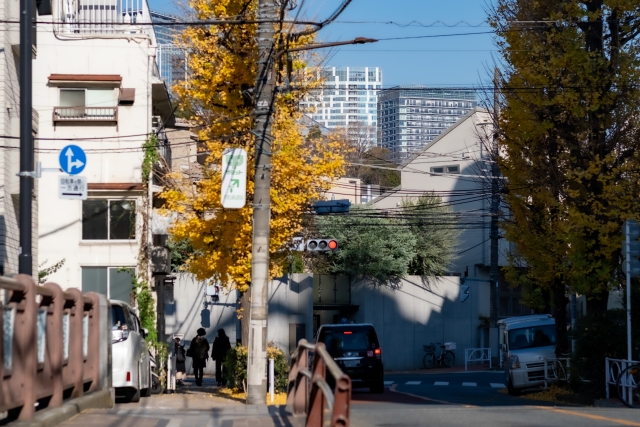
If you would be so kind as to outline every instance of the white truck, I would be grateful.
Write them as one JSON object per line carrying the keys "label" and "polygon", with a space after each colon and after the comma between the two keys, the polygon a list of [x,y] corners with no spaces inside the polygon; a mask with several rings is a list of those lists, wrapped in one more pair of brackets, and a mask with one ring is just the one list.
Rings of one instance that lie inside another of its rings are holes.
{"label": "white truck", "polygon": [[556,342],[555,321],[551,315],[533,315],[516,317],[499,320],[498,323],[503,365],[505,370],[505,377],[509,394],[518,395],[523,389],[541,386],[544,382],[545,359],[555,359],[555,346]]}

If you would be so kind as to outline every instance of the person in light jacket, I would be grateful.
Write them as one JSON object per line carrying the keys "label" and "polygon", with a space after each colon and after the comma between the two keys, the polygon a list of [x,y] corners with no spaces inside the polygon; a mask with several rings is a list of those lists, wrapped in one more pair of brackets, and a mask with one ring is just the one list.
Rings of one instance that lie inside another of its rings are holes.
{"label": "person in light jacket", "polygon": [[199,328],[197,332],[197,336],[193,338],[187,355],[191,357],[193,361],[192,366],[193,366],[196,385],[201,386],[203,377],[203,371],[206,365],[206,359],[207,361],[210,347],[208,342],[205,337],[206,333],[205,329]]}

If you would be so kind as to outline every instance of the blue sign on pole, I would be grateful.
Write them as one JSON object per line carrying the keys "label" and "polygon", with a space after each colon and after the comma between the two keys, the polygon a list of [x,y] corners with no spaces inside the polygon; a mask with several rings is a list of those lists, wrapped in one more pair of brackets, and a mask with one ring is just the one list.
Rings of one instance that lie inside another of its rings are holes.
{"label": "blue sign on pole", "polygon": [[59,157],[59,163],[62,170],[68,174],[73,175],[81,173],[84,169],[86,165],[86,155],[82,148],[75,145],[68,145],[61,150]]}

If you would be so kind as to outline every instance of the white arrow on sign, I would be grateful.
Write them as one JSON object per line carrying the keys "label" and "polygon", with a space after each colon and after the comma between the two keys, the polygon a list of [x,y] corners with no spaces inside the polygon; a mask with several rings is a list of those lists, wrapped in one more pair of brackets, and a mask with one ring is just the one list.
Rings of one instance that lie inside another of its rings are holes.
{"label": "white arrow on sign", "polygon": [[84,164],[81,160],[71,161],[74,156],[74,154],[70,147],[66,149],[68,150],[64,153],[67,158],[68,166],[66,171],[71,172],[73,167],[77,167],[79,168],[83,166]]}

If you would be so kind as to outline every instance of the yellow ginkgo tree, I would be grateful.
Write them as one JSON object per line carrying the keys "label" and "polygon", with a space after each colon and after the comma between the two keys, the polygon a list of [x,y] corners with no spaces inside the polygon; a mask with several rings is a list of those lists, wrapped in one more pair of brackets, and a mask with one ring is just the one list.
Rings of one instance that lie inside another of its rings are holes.
{"label": "yellow ginkgo tree", "polygon": [[[167,209],[179,213],[171,231],[173,240],[189,242],[194,251],[184,266],[200,280],[211,280],[243,292],[249,287],[251,278],[252,209],[255,138],[251,131],[253,127],[251,89],[255,85],[257,65],[256,24],[239,25],[195,26],[187,28],[181,35],[181,41],[188,53],[189,74],[186,81],[174,87],[184,111],[192,112],[190,119],[196,126],[198,137],[207,153],[202,178],[194,184],[190,180],[181,184],[178,176],[174,176],[174,185],[168,185],[163,193]],[[338,136],[315,139],[304,138],[299,102],[305,95],[319,86],[317,70],[309,68],[301,55],[284,57],[292,66],[292,73],[279,68],[279,81],[291,75],[291,82],[276,95],[271,144],[272,161],[270,255],[270,272],[272,276],[281,274],[283,265],[289,253],[287,246],[302,227],[302,219],[312,201],[319,199],[335,179],[344,172],[344,153],[347,148]],[[244,148],[248,153],[247,203],[242,209],[224,209],[221,205],[221,168],[223,151],[228,148]],[[196,19],[209,20],[231,17],[248,20],[255,19],[257,0],[195,0],[190,3]],[[313,41],[310,35],[295,41],[298,46]],[[279,26],[282,37],[291,29]]]}

